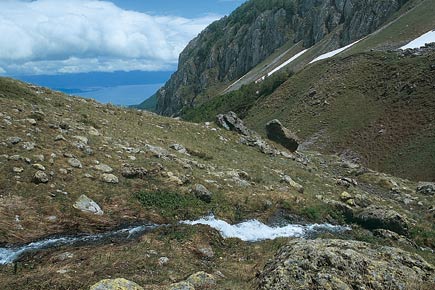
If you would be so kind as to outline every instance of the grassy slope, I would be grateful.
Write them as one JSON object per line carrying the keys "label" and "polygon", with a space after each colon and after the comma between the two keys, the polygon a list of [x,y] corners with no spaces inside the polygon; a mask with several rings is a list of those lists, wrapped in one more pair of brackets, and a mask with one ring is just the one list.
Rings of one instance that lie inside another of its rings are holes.
{"label": "grassy slope", "polygon": [[[312,65],[291,78],[270,96],[251,110],[246,121],[259,131],[263,131],[264,123],[276,117],[306,140],[320,132],[322,136],[316,146],[327,150],[338,151],[349,148],[363,156],[364,161],[372,167],[382,171],[386,171],[416,179],[433,180],[435,175],[435,159],[433,148],[435,101],[433,97],[433,84],[435,80],[430,64],[435,63],[435,54],[418,57],[401,58],[395,53],[365,53],[343,58],[338,58]],[[309,97],[309,92],[314,90],[317,92],[313,97]]]}
{"label": "grassy slope", "polygon": [[[103,231],[121,224],[147,220],[163,223],[202,216],[212,210],[219,217],[233,222],[248,218],[257,218],[266,221],[280,209],[307,221],[342,221],[341,217],[322,202],[321,198],[338,200],[341,193],[345,188],[336,184],[336,176],[354,176],[336,157],[304,152],[309,161],[307,166],[292,160],[264,155],[253,148],[240,144],[238,135],[219,129],[97,103],[93,101],[70,97],[41,88],[33,87],[13,80],[0,78],[0,240],[2,244],[22,243],[52,234]],[[168,227],[146,235],[137,241],[75,248],[63,248],[32,254],[22,258],[15,269],[13,265],[0,267],[0,289],[86,289],[101,278],[122,277],[133,280],[148,289],[161,289],[173,281],[178,281],[197,271],[222,272],[226,278],[218,281],[219,289],[253,289],[252,279],[285,239],[262,243],[248,244],[235,240],[223,240],[216,232],[206,227]],[[424,206],[404,204],[388,195],[388,190],[378,186],[385,179],[394,179],[404,187],[415,188],[416,183],[391,177],[369,173],[355,178],[373,181],[376,191],[367,191],[362,187],[353,187],[347,190],[352,194],[359,194],[372,203],[390,206],[418,222],[420,231],[412,237],[421,245],[435,247],[433,215],[427,214],[426,210],[433,201],[433,197],[417,196]],[[144,149],[145,143],[167,148],[174,143],[181,143],[196,154],[188,156],[171,151],[177,159],[164,159],[155,157]],[[132,180],[123,178],[120,173],[124,163],[151,169],[155,167],[154,162],[160,162],[166,169],[156,175]],[[71,206],[80,194],[85,194],[101,205],[106,214],[101,217],[82,213]],[[100,182],[98,173],[93,167],[95,160],[110,165],[120,180],[119,184],[111,185]],[[212,203],[206,204],[193,198],[189,191],[194,183],[202,183],[215,193]],[[48,184],[35,185],[30,181],[35,170],[31,164],[39,162],[54,173]],[[355,225],[353,234],[342,237],[363,240],[375,243],[387,243]],[[83,165],[83,169],[73,169],[66,175],[59,173],[60,169],[69,167],[63,154],[68,152],[78,157]],[[87,155],[74,145],[74,135],[89,137],[89,146],[95,151],[93,155]],[[37,144],[33,151],[22,150],[21,144],[9,145],[3,141],[12,135]],[[280,182],[282,173],[290,175],[306,188],[302,194]],[[244,170],[249,176],[250,187],[240,187],[231,177],[234,170]],[[216,258],[204,259],[197,255],[197,246],[212,246]],[[191,181],[182,185],[175,184],[168,176],[168,172]],[[188,159],[206,166],[189,168],[175,160]],[[5,158],[16,154],[31,159],[30,164]],[[68,123],[72,129],[63,132],[51,126],[63,122]],[[170,263],[163,267],[157,265],[160,256],[169,256]],[[128,153],[122,146],[141,149],[140,154]],[[95,136],[88,133],[90,126],[97,128],[102,135]],[[53,142],[54,136],[63,133],[67,141]],[[63,261],[58,255],[68,251],[74,256]],[[36,161],[35,154],[44,154],[45,161]],[[24,173],[13,173],[13,167],[23,167]],[[31,125],[25,118],[37,118],[36,125]],[[56,154],[53,164],[48,161],[52,153]],[[418,250],[431,262],[434,258]],[[185,207],[173,206],[181,200]],[[31,113],[41,109],[45,115]],[[69,194],[56,193],[57,188]],[[84,174],[91,174],[95,178],[88,178]],[[48,218],[56,215],[57,221]]]}

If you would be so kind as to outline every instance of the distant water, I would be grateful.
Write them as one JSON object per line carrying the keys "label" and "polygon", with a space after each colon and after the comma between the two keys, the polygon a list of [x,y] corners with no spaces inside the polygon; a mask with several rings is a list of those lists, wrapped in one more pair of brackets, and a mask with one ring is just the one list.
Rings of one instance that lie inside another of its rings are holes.
{"label": "distant water", "polygon": [[144,85],[128,85],[109,87],[88,88],[82,89],[57,89],[65,93],[94,99],[102,103],[110,103],[123,106],[135,105],[139,104],[153,95],[164,84],[148,84]]}

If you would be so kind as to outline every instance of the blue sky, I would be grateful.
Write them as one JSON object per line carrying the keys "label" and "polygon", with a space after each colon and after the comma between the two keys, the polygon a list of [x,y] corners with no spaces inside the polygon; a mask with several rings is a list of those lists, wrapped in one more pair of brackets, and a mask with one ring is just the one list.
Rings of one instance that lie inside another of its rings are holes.
{"label": "blue sky", "polygon": [[246,0],[114,0],[113,2],[120,7],[137,11],[158,15],[175,15],[190,18],[203,16],[209,14],[227,15],[237,7],[241,5]]}
{"label": "blue sky", "polygon": [[99,72],[130,71],[170,71],[176,68],[179,54],[189,41],[212,22],[229,13],[245,1],[241,0],[88,0],[0,0],[0,63],[0,75],[48,75]]}

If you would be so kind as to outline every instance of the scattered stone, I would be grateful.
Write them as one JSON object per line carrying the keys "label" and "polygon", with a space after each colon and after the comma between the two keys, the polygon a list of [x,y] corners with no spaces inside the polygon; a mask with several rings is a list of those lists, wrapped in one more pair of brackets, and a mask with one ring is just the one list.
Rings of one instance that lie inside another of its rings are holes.
{"label": "scattered stone", "polygon": [[22,148],[28,151],[30,151],[34,149],[36,145],[35,143],[31,142],[24,142],[22,146]]}
{"label": "scattered stone", "polygon": [[124,165],[123,169],[122,167],[121,175],[126,178],[132,179],[137,178],[144,178],[148,173],[148,172],[145,168],[139,167],[135,167],[128,165]]}
{"label": "scattered stone", "polygon": [[372,205],[355,214],[354,217],[355,222],[368,229],[386,229],[397,233],[403,235],[407,236],[409,233],[410,223],[406,217],[400,214],[393,210],[377,206]]}
{"label": "scattered stone", "polygon": [[374,230],[373,232],[375,236],[383,238],[392,242],[394,242],[399,243],[403,245],[410,246],[417,248],[417,245],[411,240],[403,236],[391,231],[383,229],[376,229],[378,230]]}
{"label": "scattered stone", "polygon": [[201,200],[207,203],[210,203],[212,199],[213,193],[209,191],[206,187],[201,184],[196,184],[192,190],[196,197]]}
{"label": "scattered stone", "polygon": [[156,157],[161,158],[165,157],[169,155],[169,153],[166,149],[156,146],[154,146],[147,144],[144,146],[145,150],[150,152]]}
{"label": "scattered stone", "polygon": [[214,258],[215,254],[212,247],[210,246],[201,246],[196,248],[195,251],[199,256],[203,258],[210,259]]}
{"label": "scattered stone", "polygon": [[57,141],[66,141],[66,138],[62,135],[57,135],[54,140]]}
{"label": "scattered stone", "polygon": [[97,164],[99,165],[95,165],[94,168],[99,171],[106,173],[112,173],[113,171],[113,169],[109,166],[105,164]]}
{"label": "scattered stone", "polygon": [[416,192],[420,194],[427,195],[431,195],[431,196],[435,195],[435,183],[425,182],[422,182],[418,183]]}
{"label": "scattered stone", "polygon": [[97,215],[103,215],[104,213],[99,205],[91,199],[86,196],[87,195],[81,195],[74,204],[73,207],[84,212],[91,213]]}
{"label": "scattered stone", "polygon": [[337,179],[337,185],[340,185],[345,187],[348,188],[351,186],[357,186],[358,184],[356,180],[346,177],[339,177],[341,178]]}
{"label": "scattered stone", "polygon": [[77,140],[83,144],[87,145],[88,143],[88,138],[83,136],[73,136],[73,138]]}
{"label": "scattered stone", "polygon": [[39,164],[33,164],[32,167],[36,169],[41,171],[45,171],[46,169],[43,165]]}
{"label": "scattered stone", "polygon": [[25,170],[21,167],[13,167],[13,172],[16,173],[21,173]]}
{"label": "scattered stone", "polygon": [[63,168],[60,168],[59,171],[59,173],[66,175],[68,174],[68,170]]}
{"label": "scattered stone", "polygon": [[44,155],[40,154],[36,155],[33,156],[36,161],[43,162],[45,159]]}
{"label": "scattered stone", "polygon": [[81,162],[78,159],[74,158],[69,158],[68,160],[68,164],[74,168],[79,168],[81,169],[83,167]]}
{"label": "scattered stone", "polygon": [[66,252],[59,254],[55,256],[55,260],[61,262],[66,260],[71,259],[74,257],[74,254],[69,252]]}
{"label": "scattered stone", "polygon": [[47,174],[43,171],[37,171],[33,176],[33,182],[37,184],[44,183],[48,183],[49,179]]}
{"label": "scattered stone", "polygon": [[27,122],[32,125],[33,125],[33,126],[37,124],[37,121],[35,119],[31,118],[27,118],[26,121]]}
{"label": "scattered stone", "polygon": [[187,150],[183,145],[177,144],[173,144],[168,147],[182,154],[184,154],[189,155]]}
{"label": "scattered stone", "polygon": [[248,136],[252,135],[252,131],[249,130],[244,124],[242,120],[237,117],[236,113],[235,113],[231,111],[229,113],[225,114],[221,114],[217,115],[216,119],[217,125],[227,130],[236,132],[243,135]]}
{"label": "scattered stone", "polygon": [[300,193],[303,193],[304,191],[304,190],[303,186],[293,180],[290,176],[284,175],[281,180],[281,182],[283,182],[289,184],[289,185]]}
{"label": "scattered stone", "polygon": [[90,287],[90,290],[144,290],[144,288],[133,282],[125,279],[123,278],[120,278],[116,279],[106,279],[99,282]]}
{"label": "scattered stone", "polygon": [[159,266],[163,266],[167,264],[168,262],[169,264],[169,258],[165,257],[160,257],[158,260],[158,264]]}
{"label": "scattered stone", "polygon": [[186,279],[186,283],[187,282],[193,285],[196,290],[196,288],[201,289],[206,289],[211,287],[215,285],[216,283],[216,279],[214,276],[203,271],[201,271],[194,274],[193,274]]}
{"label": "scattered stone", "polygon": [[[417,254],[409,253],[397,248],[377,246],[363,242],[355,241],[320,239],[313,240],[297,239],[291,241],[279,250],[274,259],[267,264],[258,276],[258,289],[270,290],[299,289],[372,289],[386,290],[413,289],[411,285],[417,285],[424,282],[433,281],[435,272],[435,268]],[[408,284],[411,282],[416,284]]]}
{"label": "scattered stone", "polygon": [[118,177],[112,174],[110,174],[104,173],[106,174],[102,174],[101,177],[102,181],[107,182],[105,183],[118,184],[119,182],[119,181]]}
{"label": "scattered stone", "polygon": [[91,126],[88,130],[88,133],[93,136],[99,136],[101,135],[99,131],[95,128]]}
{"label": "scattered stone", "polygon": [[15,145],[23,141],[22,140],[20,137],[10,137],[6,139],[7,142],[13,145]]}
{"label": "scattered stone", "polygon": [[170,290],[195,290],[194,286],[190,283],[186,281],[182,281],[182,282],[175,283],[171,285],[166,289]]}
{"label": "scattered stone", "polygon": [[7,158],[12,161],[17,161],[21,160],[22,157],[19,155],[12,155]]}
{"label": "scattered stone", "polygon": [[282,125],[282,123],[276,119],[271,121],[266,124],[266,129],[267,135],[269,139],[276,142],[280,144],[292,152],[294,152],[298,149],[300,142],[298,137],[288,129]]}

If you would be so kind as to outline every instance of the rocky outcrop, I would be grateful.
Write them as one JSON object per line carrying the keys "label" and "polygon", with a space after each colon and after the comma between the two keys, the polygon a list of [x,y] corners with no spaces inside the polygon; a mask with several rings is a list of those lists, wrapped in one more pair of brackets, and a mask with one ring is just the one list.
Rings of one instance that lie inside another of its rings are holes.
{"label": "rocky outcrop", "polygon": [[223,128],[230,131],[234,131],[240,134],[247,136],[249,136],[253,134],[253,132],[246,127],[241,119],[239,119],[237,115],[233,112],[231,111],[226,114],[221,114],[217,115],[216,120],[217,125],[218,125]]}
{"label": "rocky outcrop", "polygon": [[103,215],[104,213],[99,205],[91,199],[89,198],[85,195],[81,195],[74,204],[73,207],[83,212],[89,213],[97,215]]}
{"label": "rocky outcrop", "polygon": [[191,107],[201,102],[201,97],[209,97],[206,90],[215,85],[235,81],[273,53],[277,49],[289,41],[296,43],[302,41],[305,49],[319,42],[332,33],[331,50],[345,45],[357,40],[374,31],[386,22],[388,18],[402,6],[408,0],[387,0],[383,1],[361,0],[331,0],[308,1],[299,0],[291,1],[271,1],[251,0],[246,3],[236,10],[229,16],[213,23],[209,26],[197,37],[190,42],[180,55],[178,69],[165,86],[156,93],[157,101],[156,111],[160,114],[169,116],[180,115],[183,108]]}
{"label": "rocky outcrop", "polygon": [[273,260],[266,265],[264,269],[258,276],[258,289],[290,290],[295,289],[402,289],[420,289],[418,285],[433,285],[435,277],[435,268],[419,256],[396,248],[375,246],[364,242],[339,240],[301,240],[297,239],[280,249]]}
{"label": "rocky outcrop", "polygon": [[431,196],[435,195],[435,183],[429,182],[419,182],[417,186],[417,193],[423,194],[426,195],[431,195]]}
{"label": "rocky outcrop", "polygon": [[282,123],[276,119],[271,121],[266,124],[266,132],[269,139],[276,142],[280,144],[292,152],[294,152],[298,149],[300,142],[298,137],[288,129],[282,125]]}
{"label": "rocky outcrop", "polygon": [[144,288],[133,282],[122,278],[117,278],[119,279],[106,279],[101,281],[90,287],[90,290],[143,290]]}
{"label": "rocky outcrop", "polygon": [[354,215],[354,221],[359,224],[365,228],[370,229],[386,229],[397,233],[403,235],[408,235],[410,227],[410,221],[404,216],[393,210],[377,206],[370,206],[360,211]]}

